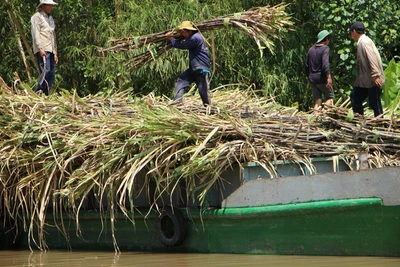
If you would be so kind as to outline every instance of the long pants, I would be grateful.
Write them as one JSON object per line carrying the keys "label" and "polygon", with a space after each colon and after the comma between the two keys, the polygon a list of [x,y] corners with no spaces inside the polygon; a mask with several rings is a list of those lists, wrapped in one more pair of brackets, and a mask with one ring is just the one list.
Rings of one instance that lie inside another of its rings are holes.
{"label": "long pants", "polygon": [[185,91],[194,81],[198,88],[198,91],[202,100],[204,106],[210,105],[211,101],[210,99],[209,86],[209,73],[207,72],[198,71],[194,72],[189,69],[180,74],[175,83],[174,102],[182,102]]}
{"label": "long pants", "polygon": [[382,91],[383,90],[379,87],[376,86],[371,88],[353,87],[353,89],[350,95],[350,99],[352,104],[352,108],[354,112],[359,114],[364,115],[364,110],[363,103],[368,96],[368,103],[370,108],[374,110],[374,117],[378,116],[383,113],[383,110],[380,96]]}
{"label": "long pants", "polygon": [[[54,54],[50,52],[46,52],[46,72],[44,80],[38,84],[34,91],[37,91],[42,90],[42,92],[46,95],[48,95],[51,88],[55,80],[55,68],[56,64],[55,63]],[[43,58],[41,57],[39,51],[36,55],[37,61],[39,66],[40,72],[41,74],[44,70],[44,65]]]}

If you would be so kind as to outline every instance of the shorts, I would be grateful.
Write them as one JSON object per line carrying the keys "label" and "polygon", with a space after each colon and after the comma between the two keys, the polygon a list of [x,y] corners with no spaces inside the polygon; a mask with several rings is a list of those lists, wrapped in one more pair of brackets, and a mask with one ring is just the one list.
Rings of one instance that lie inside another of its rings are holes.
{"label": "shorts", "polygon": [[326,98],[327,99],[333,99],[334,97],[334,93],[332,87],[330,88],[326,88],[326,84],[311,84],[313,99],[315,100],[322,99],[322,93]]}

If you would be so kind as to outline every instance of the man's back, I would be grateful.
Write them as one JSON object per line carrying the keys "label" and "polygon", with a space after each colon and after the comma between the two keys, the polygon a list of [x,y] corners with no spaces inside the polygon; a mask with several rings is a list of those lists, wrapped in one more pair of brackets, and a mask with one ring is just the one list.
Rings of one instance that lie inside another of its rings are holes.
{"label": "man's back", "polygon": [[310,48],[308,52],[306,65],[308,77],[311,84],[317,84],[326,83],[327,74],[330,73],[329,64],[329,54],[330,48],[326,45],[315,45]]}

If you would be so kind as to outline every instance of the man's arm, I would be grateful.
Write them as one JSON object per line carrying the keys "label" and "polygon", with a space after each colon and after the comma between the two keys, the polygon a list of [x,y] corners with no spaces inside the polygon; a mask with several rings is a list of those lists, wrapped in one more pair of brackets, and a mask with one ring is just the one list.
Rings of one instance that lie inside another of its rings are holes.
{"label": "man's arm", "polygon": [[363,46],[366,58],[367,58],[371,71],[371,78],[375,84],[375,85],[379,87],[383,86],[383,79],[380,77],[383,75],[382,71],[382,67],[381,58],[378,51],[372,42],[371,43]]}
{"label": "man's arm", "polygon": [[183,41],[180,41],[174,38],[170,39],[172,46],[179,49],[191,49],[196,47],[199,43],[199,41],[196,36],[193,35]]}
{"label": "man's arm", "polygon": [[32,30],[31,28],[32,35],[32,39],[34,43],[38,49],[42,49],[44,48],[43,45],[40,35],[40,17],[35,14],[31,19],[31,24]]}
{"label": "man's arm", "polygon": [[329,57],[330,49],[331,48],[327,47],[324,52],[323,54],[322,61],[322,71],[327,75],[327,79],[326,88],[330,88],[332,85],[332,81],[330,69],[329,62]]}

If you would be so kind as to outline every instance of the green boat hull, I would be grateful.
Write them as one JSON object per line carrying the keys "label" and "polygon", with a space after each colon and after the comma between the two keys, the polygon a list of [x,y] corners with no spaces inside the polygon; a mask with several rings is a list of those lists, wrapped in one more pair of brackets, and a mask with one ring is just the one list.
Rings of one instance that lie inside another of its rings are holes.
{"label": "green boat hull", "polygon": [[[184,216],[188,225],[188,231],[182,244],[168,248],[160,242],[156,227],[155,214],[145,220],[137,218],[134,224],[121,215],[115,222],[115,237],[120,251],[183,252],[257,254],[302,255],[371,256],[400,256],[400,206],[384,206],[380,198],[363,198],[359,199],[336,200],[256,207],[248,207],[206,210],[201,213],[197,209],[179,210]],[[100,250],[113,250],[114,246],[109,221],[101,221],[98,214],[94,212],[85,212],[80,215],[80,232],[82,236],[78,238],[74,221],[63,221],[68,228],[68,242],[56,227],[46,227],[46,240],[49,249]],[[28,248],[27,237],[22,237],[23,247]]]}
{"label": "green boat hull", "polygon": [[[180,194],[168,195],[159,204],[161,213],[153,211],[149,213],[150,207],[146,201],[148,195],[135,194],[135,207],[142,211],[126,216],[114,209],[114,224],[111,228],[111,220],[96,210],[111,211],[109,206],[87,207],[79,213],[79,230],[75,218],[54,218],[50,208],[46,218],[45,235],[41,238],[34,234],[37,230],[20,232],[18,238],[21,248],[38,248],[84,250],[106,250],[167,252],[261,254],[289,255],[372,256],[400,257],[400,196],[398,192],[400,185],[399,167],[392,167],[352,171],[345,169],[346,165],[334,160],[319,159],[314,162],[318,174],[302,174],[297,164],[279,163],[276,168],[279,178],[270,177],[264,168],[257,164],[249,164],[244,167],[230,170],[225,173],[223,179],[230,182],[223,186],[212,188],[207,195],[207,208],[200,210],[198,201],[181,201]],[[46,244],[36,244],[40,240],[45,240]],[[172,211],[167,205],[173,205]],[[147,214],[145,219],[142,214]]]}

